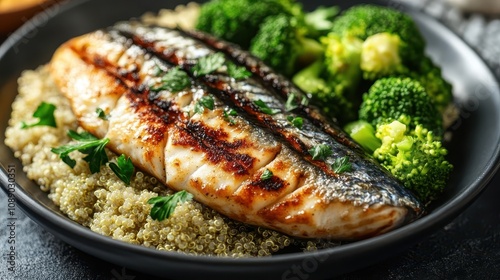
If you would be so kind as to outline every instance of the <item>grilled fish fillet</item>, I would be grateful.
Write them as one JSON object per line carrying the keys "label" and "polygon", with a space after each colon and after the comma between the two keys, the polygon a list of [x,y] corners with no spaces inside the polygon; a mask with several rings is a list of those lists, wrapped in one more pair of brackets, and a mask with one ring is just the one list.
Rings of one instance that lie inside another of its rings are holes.
{"label": "grilled fish fillet", "polygon": [[[196,200],[238,221],[274,229],[295,237],[345,239],[350,240],[365,238],[383,233],[416,219],[423,212],[420,203],[384,170],[363,153],[362,149],[343,133],[335,123],[325,119],[313,108],[301,104],[305,94],[284,78],[238,47],[201,33],[168,29],[131,22],[123,22],[111,27],[72,39],[61,46],[54,55],[50,64],[51,73],[62,93],[68,98],[81,126],[99,138],[110,138],[108,147],[116,152],[128,155],[136,166],[150,173],[174,190],[186,190],[194,195]],[[177,92],[152,89],[162,83],[161,78],[175,67],[189,74],[191,85]],[[218,53],[224,54],[226,64],[210,74],[193,76],[193,69],[200,59]],[[245,67],[252,73],[251,77],[240,80],[230,77],[226,68],[229,62]],[[352,171],[336,174],[331,166],[336,158],[349,156]],[[308,151],[317,145],[328,145],[333,154],[321,159],[313,158]],[[214,101],[213,109],[203,107],[203,112],[194,110],[207,95]],[[288,121],[289,116],[303,118],[303,126],[300,130]],[[272,110],[274,114],[266,114],[256,103],[260,99]],[[102,108],[108,116],[108,120],[99,119],[96,108]],[[229,109],[234,109],[238,115],[227,115]],[[272,172],[271,178],[263,178],[261,174]],[[285,105],[287,101],[295,104],[291,110]]]}

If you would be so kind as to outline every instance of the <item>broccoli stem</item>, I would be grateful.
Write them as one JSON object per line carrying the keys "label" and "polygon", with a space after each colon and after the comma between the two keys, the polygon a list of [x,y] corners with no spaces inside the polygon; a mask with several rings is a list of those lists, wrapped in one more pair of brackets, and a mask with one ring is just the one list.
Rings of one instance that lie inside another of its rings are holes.
{"label": "broccoli stem", "polygon": [[373,126],[365,121],[359,120],[350,123],[345,126],[345,131],[359,144],[368,152],[371,154],[382,145],[381,141],[375,136],[375,130]]}

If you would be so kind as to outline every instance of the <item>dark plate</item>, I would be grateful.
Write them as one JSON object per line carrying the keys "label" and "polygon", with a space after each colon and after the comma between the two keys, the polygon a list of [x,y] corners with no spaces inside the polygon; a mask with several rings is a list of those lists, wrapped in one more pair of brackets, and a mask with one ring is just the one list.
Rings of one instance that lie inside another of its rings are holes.
{"label": "dark plate", "polygon": [[[15,195],[18,205],[34,220],[61,239],[81,250],[108,261],[146,273],[171,278],[187,278],[201,276],[208,279],[254,279],[258,277],[268,278],[297,279],[326,278],[367,266],[390,256],[401,252],[444,225],[464,210],[480,193],[497,170],[500,145],[500,92],[498,84],[490,70],[474,51],[457,36],[435,20],[421,13],[409,11],[416,21],[428,42],[428,52],[443,68],[445,77],[453,83],[455,96],[462,110],[459,120],[453,127],[454,139],[449,146],[451,161],[455,166],[448,188],[441,198],[431,205],[429,214],[419,220],[401,228],[377,237],[311,253],[287,253],[265,258],[245,258],[239,259],[193,256],[160,251],[129,244],[99,235],[65,217],[36,185],[27,179],[18,160],[13,157],[13,153],[3,144],[5,130],[11,110],[10,105],[17,94],[16,81],[23,69],[32,69],[49,61],[54,50],[67,39],[144,13],[188,2],[184,1],[163,1],[153,0],[131,1],[118,5],[114,0],[92,0],[88,1],[72,1],[62,6],[56,6],[40,14],[12,35],[0,48],[0,88],[2,101],[0,105],[0,152],[2,168],[0,175],[2,189],[7,192],[9,181],[7,168],[15,169],[16,188]],[[317,6],[322,1],[307,1],[306,8]]]}

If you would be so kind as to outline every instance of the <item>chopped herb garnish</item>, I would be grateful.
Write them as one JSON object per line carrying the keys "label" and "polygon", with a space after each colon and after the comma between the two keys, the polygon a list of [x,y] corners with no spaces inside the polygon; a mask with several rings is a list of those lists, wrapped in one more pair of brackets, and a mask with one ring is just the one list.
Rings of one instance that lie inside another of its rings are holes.
{"label": "chopped herb garnish", "polygon": [[151,88],[151,91],[157,92],[163,90],[167,90],[173,92],[178,92],[183,90],[191,85],[191,80],[188,74],[177,66],[165,73],[161,80],[163,82],[159,86]]}
{"label": "chopped herb garnish", "polygon": [[251,76],[253,74],[252,73],[242,66],[237,66],[236,64],[232,63],[228,63],[227,66],[228,75],[233,78],[237,80],[245,79]]}
{"label": "chopped herb garnish", "polygon": [[192,199],[193,195],[184,190],[182,190],[172,195],[164,196],[160,196],[154,197],[148,200],[148,203],[153,205],[150,212],[150,216],[155,220],[161,221],[170,217],[170,216],[174,211],[178,203],[183,203]]}
{"label": "chopped herb garnish", "polygon": [[287,111],[291,111],[298,107],[298,105],[295,100],[295,93],[294,95],[293,93],[289,95],[285,104],[285,108]]}
{"label": "chopped herb garnish", "polygon": [[195,104],[194,109],[194,113],[197,114],[201,114],[203,113],[205,108],[212,110],[214,109],[214,100],[212,96],[204,96]]}
{"label": "chopped herb garnish", "polygon": [[98,107],[96,110],[96,112],[99,118],[104,120],[108,120],[108,116],[105,113],[103,109]]}
{"label": "chopped herb garnish", "polygon": [[331,150],[330,146],[329,146],[325,144],[320,144],[316,146],[315,146],[308,151],[310,155],[311,155],[313,160],[323,160],[327,158],[329,156],[333,154],[332,150]]}
{"label": "chopped herb garnish", "polygon": [[335,173],[339,174],[345,172],[351,171],[352,170],[352,166],[350,162],[349,161],[349,157],[347,156],[343,156],[345,157],[336,158],[334,163],[332,165],[332,169],[333,169]]}
{"label": "chopped herb garnish", "polygon": [[266,169],[262,174],[260,178],[262,180],[267,180],[272,178],[273,176],[272,170],[271,172],[269,169]]}
{"label": "chopped herb garnish", "polygon": [[309,104],[309,100],[307,96],[303,96],[301,101],[301,105],[306,106]]}
{"label": "chopped herb garnish", "polygon": [[27,124],[23,121],[20,128],[24,129],[37,126],[44,126],[57,127],[56,122],[54,115],[54,112],[56,108],[56,106],[50,103],[42,102],[41,103],[37,108],[33,114],[32,116],[39,119],[38,122],[31,124]]}
{"label": "chopped herb garnish", "polygon": [[225,59],[224,54],[220,53],[215,53],[210,55],[203,57],[200,58],[197,63],[193,68],[192,71],[193,71],[193,75],[197,77],[200,76],[209,74],[215,71],[225,64]]}
{"label": "chopped herb garnish", "polygon": [[52,152],[59,155],[60,158],[68,165],[73,168],[76,164],[76,161],[69,157],[69,153],[74,151],[78,151],[82,153],[88,155],[83,159],[88,162],[91,173],[95,173],[100,171],[100,166],[108,162],[108,158],[106,153],[104,149],[109,141],[109,138],[99,139],[87,132],[78,133],[70,129],[67,134],[72,139],[79,141],[78,143],[74,144],[66,145],[59,147],[50,149]]}
{"label": "chopped herb garnish", "polygon": [[258,106],[261,112],[265,114],[273,115],[278,113],[281,111],[277,109],[274,110],[268,107],[268,105],[263,101],[259,99],[253,102],[256,106]]}
{"label": "chopped herb garnish", "polygon": [[232,109],[226,109],[225,111],[224,109],[223,115],[224,119],[230,123],[230,125],[234,125],[235,123],[235,121],[233,117],[238,115],[236,110]]}
{"label": "chopped herb garnish", "polygon": [[131,181],[131,178],[134,172],[134,167],[130,158],[125,156],[126,155],[122,154],[116,160],[116,164],[112,162],[108,164],[111,169],[117,176],[120,179],[126,184],[129,185]]}
{"label": "chopped herb garnish", "polygon": [[287,119],[291,124],[299,129],[302,129],[303,123],[303,119],[302,117],[298,117],[288,116]]}

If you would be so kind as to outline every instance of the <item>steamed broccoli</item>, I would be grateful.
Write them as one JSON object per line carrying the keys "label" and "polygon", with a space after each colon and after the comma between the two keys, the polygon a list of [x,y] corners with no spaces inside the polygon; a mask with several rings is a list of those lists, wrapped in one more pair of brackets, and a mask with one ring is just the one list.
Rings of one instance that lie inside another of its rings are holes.
{"label": "steamed broccoli", "polygon": [[452,86],[442,76],[440,68],[434,64],[430,58],[426,57],[421,62],[417,71],[410,72],[408,76],[413,78],[419,81],[425,89],[433,101],[435,106],[440,113],[443,113],[448,105],[453,101]]}
{"label": "steamed broccoli", "polygon": [[258,32],[251,42],[250,48],[250,52],[254,55],[260,58],[277,71],[287,76],[291,76],[300,64],[307,64],[317,59],[323,52],[322,46],[316,41],[305,36],[307,31],[305,25],[295,17],[283,14],[269,17],[262,23]]}
{"label": "steamed broccoli", "polygon": [[417,67],[421,61],[425,56],[424,52],[425,42],[413,20],[407,15],[399,11],[386,7],[381,7],[373,5],[358,5],[347,10],[333,21],[332,28],[332,32],[342,36],[355,36],[363,41],[360,67],[363,73],[363,77],[368,80],[373,80],[391,75],[406,74]]}
{"label": "steamed broccoli", "polygon": [[375,129],[370,123],[361,120],[357,120],[346,125],[344,129],[351,137],[354,140],[364,148],[364,150],[371,154],[377,149],[381,146],[381,141],[375,135]]}
{"label": "steamed broccoli", "polygon": [[213,0],[206,3],[201,6],[200,14],[197,20],[196,29],[209,33],[217,37],[237,44],[246,49],[248,48],[253,37],[257,34],[260,25],[267,17],[282,14],[298,17],[303,17],[301,6],[293,0],[263,0],[259,1],[247,0]]}
{"label": "steamed broccoli", "polygon": [[337,119],[342,123],[346,123],[357,118],[357,109],[361,101],[361,96],[358,92],[358,85],[361,80],[361,71],[359,67],[361,45],[362,41],[355,37],[341,37],[335,34],[331,34],[321,38],[321,42],[324,48],[324,58],[316,62],[297,73],[293,78],[293,82],[302,89],[311,94],[311,98],[313,103],[323,109],[326,114]]}
{"label": "steamed broccoli", "polygon": [[363,101],[360,106],[359,115],[359,119],[369,122],[376,127],[379,125],[388,123],[397,120],[401,121],[410,126],[410,129],[414,129],[417,125],[421,125],[425,128],[440,136],[443,130],[442,117],[435,107],[430,97],[419,82],[410,78],[392,77],[378,79],[363,96]]}
{"label": "steamed broccoli", "polygon": [[379,126],[376,130],[376,137],[382,141],[382,145],[374,151],[373,155],[377,160],[397,178],[402,181],[404,186],[412,191],[425,203],[429,202],[437,197],[444,189],[450,173],[453,167],[445,158],[447,151],[442,145],[439,137],[434,136],[432,132],[418,125],[413,129],[409,129],[405,124],[395,121],[390,123]]}
{"label": "steamed broccoli", "polygon": [[308,27],[309,33],[308,31],[309,36],[316,39],[329,33],[333,26],[333,20],[339,13],[339,8],[336,6],[319,6],[313,11],[309,12],[305,14],[304,19],[305,23]]}
{"label": "steamed broccoli", "polygon": [[363,76],[365,79],[372,80],[386,76],[407,73],[409,70],[403,63],[400,53],[402,42],[399,36],[397,35],[386,32],[382,32],[368,37],[362,44],[361,58],[360,67],[363,72]]}

